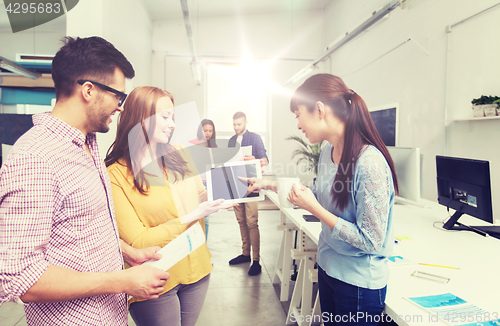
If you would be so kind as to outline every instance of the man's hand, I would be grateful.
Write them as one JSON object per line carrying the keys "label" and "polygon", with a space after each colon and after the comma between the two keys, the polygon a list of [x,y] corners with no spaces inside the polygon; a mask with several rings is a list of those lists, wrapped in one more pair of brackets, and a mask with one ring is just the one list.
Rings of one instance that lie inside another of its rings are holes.
{"label": "man's hand", "polygon": [[141,264],[151,259],[159,260],[162,257],[161,254],[157,253],[161,248],[158,246],[149,247],[140,249],[135,248],[129,245],[120,239],[120,245],[124,261],[126,262],[131,266],[136,266]]}
{"label": "man's hand", "polygon": [[144,299],[153,299],[158,298],[159,293],[165,291],[163,287],[166,283],[170,275],[164,271],[146,264],[123,270],[99,273],[93,272],[80,272],[55,265],[50,265],[38,280],[20,299],[25,303],[32,302],[46,303],[72,300],[107,294],[111,294],[126,293],[130,295]]}
{"label": "man's hand", "polygon": [[253,160],[257,159],[252,155],[245,155],[244,158],[245,161]]}
{"label": "man's hand", "polygon": [[123,284],[124,287],[123,292],[135,297],[148,300],[151,299],[157,299],[160,293],[164,291],[164,286],[169,278],[170,277],[169,273],[146,264],[130,268],[124,271],[125,277]]}
{"label": "man's hand", "polygon": [[131,253],[126,260],[124,255],[124,260],[131,266],[137,266],[151,259],[158,260],[162,258],[162,255],[157,252],[161,249],[158,245],[153,247],[149,247],[141,249],[133,248],[133,246],[131,251],[129,252]]}

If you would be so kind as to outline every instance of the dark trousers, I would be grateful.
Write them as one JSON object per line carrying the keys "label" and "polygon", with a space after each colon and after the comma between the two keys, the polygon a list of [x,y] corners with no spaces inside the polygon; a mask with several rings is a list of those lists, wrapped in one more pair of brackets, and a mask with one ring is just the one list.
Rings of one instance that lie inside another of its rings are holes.
{"label": "dark trousers", "polygon": [[378,325],[382,318],[387,287],[375,290],[358,287],[328,276],[324,270],[318,267],[318,285],[322,315],[322,319],[325,326],[336,325],[354,325],[358,326],[365,325]]}

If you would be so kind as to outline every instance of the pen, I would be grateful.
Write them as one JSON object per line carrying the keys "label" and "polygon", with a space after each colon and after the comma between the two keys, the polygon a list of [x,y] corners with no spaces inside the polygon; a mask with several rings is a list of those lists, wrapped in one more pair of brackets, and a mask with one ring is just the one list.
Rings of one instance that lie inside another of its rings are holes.
{"label": "pen", "polygon": [[456,222],[456,224],[467,228],[471,231],[472,231],[485,237],[489,236],[489,234],[483,231],[478,229],[471,226],[465,225],[459,222]]}
{"label": "pen", "polygon": [[460,268],[447,266],[440,265],[430,264],[424,263],[420,263],[418,264],[423,265],[437,267],[446,268],[460,270]]}

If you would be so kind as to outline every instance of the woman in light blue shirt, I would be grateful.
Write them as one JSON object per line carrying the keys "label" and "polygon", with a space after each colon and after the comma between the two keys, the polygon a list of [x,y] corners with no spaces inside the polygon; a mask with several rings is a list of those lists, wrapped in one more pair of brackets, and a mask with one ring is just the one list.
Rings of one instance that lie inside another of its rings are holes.
{"label": "woman in light blue shirt", "polygon": [[[318,278],[322,318],[325,325],[378,325],[384,307],[389,271],[385,258],[391,254],[394,241],[392,210],[397,186],[394,164],[374,125],[365,103],[361,97],[347,87],[340,78],[329,74],[318,74],[309,78],[297,89],[292,98],[290,108],[298,120],[298,126],[312,144],[325,140],[329,141],[321,152],[317,178],[313,189],[294,185],[288,199],[294,204],[310,212],[322,221],[322,229],[318,244]],[[277,183],[264,180],[249,179],[249,191],[261,189],[277,190]]]}

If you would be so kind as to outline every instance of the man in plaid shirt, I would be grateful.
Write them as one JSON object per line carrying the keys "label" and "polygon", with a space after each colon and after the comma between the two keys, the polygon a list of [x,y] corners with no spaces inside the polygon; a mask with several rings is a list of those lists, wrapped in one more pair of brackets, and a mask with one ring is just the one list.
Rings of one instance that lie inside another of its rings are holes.
{"label": "man in plaid shirt", "polygon": [[[119,239],[115,218],[109,178],[96,142],[96,132],[108,132],[112,115],[123,110],[121,106],[125,98],[125,78],[133,78],[135,73],[131,64],[113,45],[99,37],[68,39],[53,59],[52,74],[55,86],[57,102],[52,112],[33,116],[34,126],[17,141],[0,171],[0,304],[9,301],[24,302],[28,325],[127,325],[127,294],[147,299],[157,298],[169,276],[166,272],[141,263],[152,258],[159,259],[158,247],[139,249],[132,248]],[[135,267],[123,270],[123,260]]]}

